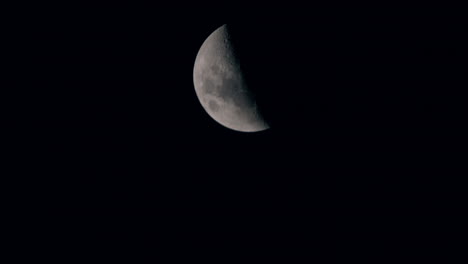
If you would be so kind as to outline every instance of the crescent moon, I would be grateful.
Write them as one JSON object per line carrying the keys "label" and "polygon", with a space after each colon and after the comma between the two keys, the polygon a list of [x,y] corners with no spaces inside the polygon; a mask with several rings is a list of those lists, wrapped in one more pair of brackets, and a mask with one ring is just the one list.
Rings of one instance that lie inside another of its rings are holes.
{"label": "crescent moon", "polygon": [[269,125],[260,113],[254,95],[248,86],[241,70],[238,58],[236,55],[227,26],[223,25],[212,33],[203,43],[196,57],[193,73],[193,77],[196,94],[202,106],[211,117],[220,124],[230,129],[243,132],[256,132],[268,129]]}

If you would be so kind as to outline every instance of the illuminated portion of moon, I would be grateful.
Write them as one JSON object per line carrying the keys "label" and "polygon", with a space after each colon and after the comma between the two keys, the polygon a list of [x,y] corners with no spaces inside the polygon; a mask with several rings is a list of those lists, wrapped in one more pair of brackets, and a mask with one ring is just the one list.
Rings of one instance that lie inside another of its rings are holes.
{"label": "illuminated portion of moon", "polygon": [[220,124],[226,127],[237,131],[248,132],[255,132],[264,130],[269,128],[269,126],[260,113],[253,94],[249,89],[241,70],[239,62],[234,49],[230,40],[230,34],[225,24],[212,33],[203,43],[196,57],[193,74],[195,90],[198,98],[202,106],[211,117]]}

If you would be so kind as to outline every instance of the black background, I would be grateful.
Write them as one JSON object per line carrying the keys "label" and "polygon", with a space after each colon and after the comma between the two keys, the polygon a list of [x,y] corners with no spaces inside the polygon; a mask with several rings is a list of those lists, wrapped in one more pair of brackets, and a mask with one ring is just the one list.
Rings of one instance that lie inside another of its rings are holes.
{"label": "black background", "polygon": [[[34,245],[45,245],[38,254],[57,256],[49,250],[64,252],[65,259],[98,254],[100,259],[138,257],[152,263],[164,255],[180,258],[225,260],[243,259],[252,254],[258,262],[267,257],[296,258],[329,261],[358,258],[385,260],[408,254],[414,259],[426,256],[445,256],[460,245],[451,239],[459,233],[462,186],[462,166],[465,159],[466,98],[462,92],[466,69],[463,54],[461,16],[445,10],[429,9],[295,8],[256,8],[249,6],[221,6],[217,8],[162,8],[154,4],[112,4],[104,5],[61,5],[23,7],[26,19],[12,19],[13,43],[11,69],[21,69],[11,77],[20,96],[12,111],[18,129],[16,150],[23,159],[16,168],[22,192],[10,200],[26,204],[20,209],[32,213],[20,221]],[[195,57],[203,41],[217,28],[226,23],[230,24],[247,75],[272,128],[261,133],[240,133],[227,129],[213,121],[203,110],[194,91],[192,74]]]}

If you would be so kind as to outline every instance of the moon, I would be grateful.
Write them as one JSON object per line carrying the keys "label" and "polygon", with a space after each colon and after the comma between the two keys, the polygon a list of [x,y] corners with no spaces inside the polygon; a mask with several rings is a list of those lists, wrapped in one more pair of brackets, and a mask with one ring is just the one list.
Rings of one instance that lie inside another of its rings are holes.
{"label": "moon", "polygon": [[214,31],[203,43],[196,57],[193,73],[194,85],[197,96],[202,106],[209,115],[220,124],[230,129],[243,132],[256,132],[265,130],[270,127],[259,111],[254,94],[248,86],[241,69],[239,60],[231,41],[231,37],[227,25],[225,24]]}

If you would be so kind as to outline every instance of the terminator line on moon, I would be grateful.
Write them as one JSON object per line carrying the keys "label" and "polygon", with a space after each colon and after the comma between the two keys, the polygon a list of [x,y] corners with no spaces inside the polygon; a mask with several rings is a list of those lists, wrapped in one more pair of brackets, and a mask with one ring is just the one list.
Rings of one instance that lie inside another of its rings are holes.
{"label": "terminator line on moon", "polygon": [[217,122],[226,127],[237,131],[248,132],[255,132],[265,130],[270,127],[259,112],[253,93],[249,89],[240,67],[239,60],[236,56],[235,51],[230,40],[231,36],[226,25],[223,25],[212,33],[203,43],[196,57],[193,74],[195,90],[198,98],[201,104],[208,114]]}

